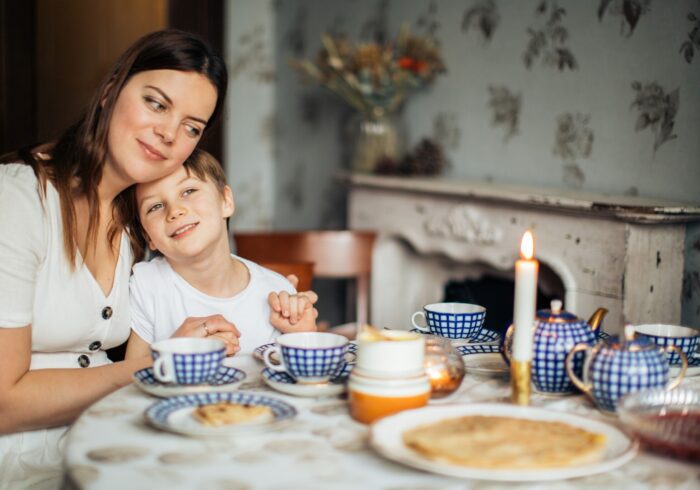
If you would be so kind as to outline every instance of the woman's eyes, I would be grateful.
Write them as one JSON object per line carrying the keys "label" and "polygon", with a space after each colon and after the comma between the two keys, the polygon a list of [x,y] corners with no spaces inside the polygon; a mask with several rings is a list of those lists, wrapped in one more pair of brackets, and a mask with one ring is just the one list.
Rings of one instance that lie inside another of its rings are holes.
{"label": "woman's eyes", "polygon": [[[144,99],[151,109],[157,112],[162,112],[166,110],[167,106],[159,101],[159,100],[151,96],[144,96]],[[188,136],[192,138],[199,138],[202,133],[202,129],[196,126],[189,124],[185,124],[185,130]]]}
{"label": "woman's eyes", "polygon": [[149,106],[155,111],[158,112],[165,110],[166,106],[156,99],[152,97],[148,96],[144,97],[144,98]]}
{"label": "woman's eyes", "polygon": [[202,133],[202,130],[197,127],[192,126],[190,125],[186,125],[185,127],[187,132],[189,136],[195,138],[199,137]]}

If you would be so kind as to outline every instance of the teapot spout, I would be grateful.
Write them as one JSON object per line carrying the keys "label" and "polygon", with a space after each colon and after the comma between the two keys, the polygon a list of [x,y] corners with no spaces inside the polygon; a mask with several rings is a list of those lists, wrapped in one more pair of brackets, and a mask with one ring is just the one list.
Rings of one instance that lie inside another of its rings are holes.
{"label": "teapot spout", "polygon": [[599,328],[602,321],[605,316],[608,312],[607,308],[599,307],[593,314],[587,322],[590,326],[593,331],[595,331]]}

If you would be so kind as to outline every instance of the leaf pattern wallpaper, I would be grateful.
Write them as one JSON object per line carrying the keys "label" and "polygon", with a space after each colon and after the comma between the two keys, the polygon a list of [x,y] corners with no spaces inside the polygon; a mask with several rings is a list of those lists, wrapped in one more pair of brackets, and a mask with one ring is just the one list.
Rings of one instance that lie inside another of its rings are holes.
{"label": "leaf pattern wallpaper", "polygon": [[[274,0],[277,47],[275,93],[279,111],[276,115],[275,172],[279,174],[278,200],[275,221],[287,227],[318,227],[334,223],[343,226],[343,191],[332,176],[347,165],[351,144],[345,130],[352,111],[320,87],[301,83],[287,62],[294,56],[315,57],[321,46],[322,33],[344,34],[351,40],[393,40],[403,24],[416,34],[436,37],[447,65],[447,74],[433,86],[408,100],[398,116],[405,132],[407,150],[428,137],[441,145],[450,163],[444,177],[503,182],[700,203],[700,89],[700,64],[697,59],[700,48],[700,0]],[[690,226],[686,258],[687,277],[700,275],[700,249],[691,245],[700,242],[700,224]],[[687,313],[700,327],[700,292],[685,300],[695,305]],[[291,175],[302,167],[307,175],[302,180]],[[324,205],[329,196],[334,196],[334,210]],[[253,55],[254,40],[244,52]]]}

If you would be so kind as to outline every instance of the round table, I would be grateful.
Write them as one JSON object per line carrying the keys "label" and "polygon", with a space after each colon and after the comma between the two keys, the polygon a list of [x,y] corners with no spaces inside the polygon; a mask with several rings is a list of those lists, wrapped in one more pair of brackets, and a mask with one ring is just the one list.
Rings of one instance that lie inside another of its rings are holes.
{"label": "round table", "polygon": [[[365,488],[395,490],[438,490],[483,488],[493,483],[453,478],[419,471],[382,458],[368,446],[368,427],[353,421],[349,415],[346,401],[343,397],[310,399],[287,396],[267,388],[260,376],[262,365],[250,356],[239,356],[226,360],[247,372],[248,378],[238,389],[250,390],[281,398],[295,406],[300,412],[293,422],[276,431],[221,438],[193,438],[157,430],[147,425],[143,417],[144,409],[159,400],[142,392],[134,385],[127,386],[102,399],[84,412],[67,434],[65,464],[69,484],[88,489],[158,488],[179,489],[203,488],[212,489],[292,489]],[[700,467],[640,452],[630,463],[610,472],[577,479],[537,483],[537,488],[681,488],[696,489],[700,479]],[[431,404],[503,401],[511,390],[505,379],[472,376],[468,374],[457,393]],[[582,396],[552,397],[533,395],[534,405],[614,422],[615,418],[600,413]],[[700,386],[700,378],[690,378],[685,384]],[[514,484],[502,483],[498,487],[509,488]]]}

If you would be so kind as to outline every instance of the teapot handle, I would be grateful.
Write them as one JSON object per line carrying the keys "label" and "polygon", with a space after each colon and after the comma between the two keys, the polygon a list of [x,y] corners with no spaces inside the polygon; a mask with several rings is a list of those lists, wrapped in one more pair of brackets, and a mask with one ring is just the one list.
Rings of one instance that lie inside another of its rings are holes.
{"label": "teapot handle", "polygon": [[502,350],[502,355],[507,365],[510,365],[511,361],[511,354],[509,350],[512,342],[512,337],[513,333],[514,325],[511,324],[506,331],[504,338]]}
{"label": "teapot handle", "polygon": [[[586,351],[585,356],[590,356],[592,348],[588,343],[579,343],[568,353],[565,362],[567,374],[575,386],[583,392],[590,396],[592,387],[592,383],[586,383],[576,376],[573,369],[573,357],[577,352]],[[583,377],[585,378],[585,368]]]}
{"label": "teapot handle", "polygon": [[683,351],[677,346],[673,345],[669,345],[661,350],[670,353],[674,351],[680,356],[682,365],[678,376],[674,379],[670,381],[666,388],[668,390],[672,390],[679,386],[685,376],[688,366],[688,361],[687,357]]}

